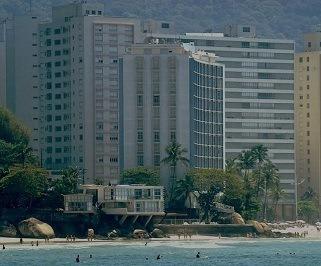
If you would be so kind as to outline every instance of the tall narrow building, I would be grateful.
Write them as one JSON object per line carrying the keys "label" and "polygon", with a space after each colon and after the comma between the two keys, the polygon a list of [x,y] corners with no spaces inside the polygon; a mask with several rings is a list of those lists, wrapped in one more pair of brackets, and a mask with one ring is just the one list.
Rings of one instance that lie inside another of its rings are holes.
{"label": "tall narrow building", "polygon": [[245,25],[227,26],[224,33],[188,33],[179,35],[175,34],[147,33],[147,42],[154,43],[193,43],[196,49],[214,53],[218,56],[217,62],[225,64],[225,154],[227,159],[235,157],[243,150],[249,149],[257,144],[264,144],[269,150],[269,156],[271,160],[278,167],[281,178],[281,184],[285,195],[280,202],[278,211],[280,216],[286,219],[296,219],[296,183],[294,149],[294,76],[294,41],[282,39],[276,39],[258,38],[253,27]]}
{"label": "tall narrow building", "polygon": [[296,165],[298,180],[298,188],[299,198],[303,197],[306,192],[313,191],[318,198],[318,203],[321,208],[321,125],[321,64],[321,32],[315,32],[304,35],[304,52],[297,53],[295,57],[295,105],[296,115],[295,126],[296,132]]}
{"label": "tall narrow building", "polygon": [[0,106],[5,107],[6,107],[6,21],[2,21],[4,22],[0,22]]}
{"label": "tall narrow building", "polygon": [[[171,142],[176,141],[189,151],[186,155],[189,159],[192,167],[201,168],[224,168],[224,162],[224,73],[224,66],[217,63],[215,55],[203,52],[192,52],[185,50],[182,46],[173,44],[166,45],[148,44],[133,45],[120,61],[120,76],[121,84],[120,88],[121,102],[120,108],[121,126],[120,130],[121,164],[122,170],[138,166],[147,166],[160,167],[163,184],[167,186],[170,182],[165,179],[170,176],[166,165],[159,162],[167,156],[165,149]],[[183,165],[178,165],[178,176],[184,172]]]}
{"label": "tall narrow building", "polygon": [[38,17],[30,14],[19,16],[15,16],[11,19],[7,20],[5,33],[6,41],[6,104],[8,109],[10,110],[28,127],[31,134],[30,145],[36,154],[40,156],[39,141],[40,136],[39,135],[40,130],[39,119],[39,98],[40,94],[39,85],[39,76],[38,72],[39,68],[38,55],[38,25],[40,21]]}
{"label": "tall narrow building", "polygon": [[40,47],[40,87],[42,96],[41,103],[41,142],[43,163],[46,168],[55,172],[70,166],[77,166],[83,171],[83,182],[90,182],[117,183],[120,174],[119,161],[119,117],[118,58],[125,53],[125,49],[140,40],[141,28],[139,21],[134,19],[112,18],[104,17],[104,4],[92,4],[83,2],[54,7],[52,11],[52,22],[41,24],[39,29]]}

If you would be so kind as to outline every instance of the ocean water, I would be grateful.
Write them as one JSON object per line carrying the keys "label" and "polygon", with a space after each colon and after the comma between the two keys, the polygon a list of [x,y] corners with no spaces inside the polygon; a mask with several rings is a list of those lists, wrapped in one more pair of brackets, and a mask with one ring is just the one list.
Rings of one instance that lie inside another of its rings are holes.
{"label": "ocean water", "polygon": [[[6,266],[21,265],[33,266],[74,265],[128,265],[132,266],[137,265],[216,265],[222,265],[226,266],[233,265],[266,265],[307,266],[312,265],[314,266],[321,265],[321,240],[316,241],[298,239],[270,240],[261,239],[256,240],[219,239],[221,240],[199,241],[173,241],[149,242],[146,247],[143,242],[138,242],[122,243],[116,242],[104,244],[80,244],[42,245],[38,247],[24,246],[9,246],[4,250],[0,250],[0,265]],[[78,254],[80,257],[80,264],[76,263],[75,259]],[[161,260],[156,260],[157,254],[161,254]],[[197,252],[200,252],[200,258],[196,258]],[[89,258],[90,253],[93,257]]]}

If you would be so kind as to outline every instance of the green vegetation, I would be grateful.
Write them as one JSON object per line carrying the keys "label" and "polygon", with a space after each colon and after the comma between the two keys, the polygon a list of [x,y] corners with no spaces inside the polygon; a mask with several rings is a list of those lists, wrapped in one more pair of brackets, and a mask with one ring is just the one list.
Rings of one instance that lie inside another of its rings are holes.
{"label": "green vegetation", "polygon": [[[236,158],[227,160],[225,170],[217,169],[192,169],[188,171],[184,179],[175,181],[175,194],[170,208],[184,210],[185,202],[189,202],[188,206],[192,206],[191,199],[193,195],[200,207],[202,220],[209,222],[218,217],[217,208],[215,207],[217,203],[233,206],[235,211],[243,215],[244,218],[248,220],[257,218],[264,219],[276,219],[277,208],[279,201],[283,195],[281,187],[277,168],[268,158],[268,149],[262,145],[255,145],[252,149],[244,151]],[[179,144],[179,148],[183,150]]]}
{"label": "green vegetation", "polygon": [[315,201],[311,200],[302,200],[298,202],[298,212],[299,218],[303,219],[309,223],[315,222],[318,218],[319,214],[319,209]]}
{"label": "green vegetation", "polygon": [[186,166],[190,165],[189,164],[189,160],[183,155],[187,153],[187,150],[180,144],[175,141],[173,141],[166,147],[165,151],[167,155],[167,157],[163,158],[161,162],[162,163],[168,165],[170,168],[171,173],[170,176],[170,183],[169,181],[170,191],[169,201],[171,204],[173,197],[173,195],[175,191],[176,180],[177,176],[177,165],[180,163]]}
{"label": "green vegetation", "polygon": [[132,168],[127,170],[122,173],[121,180],[121,184],[139,184],[152,185],[150,186],[156,185],[160,185],[160,178],[159,173],[156,169],[143,167],[135,167],[137,168]]}
{"label": "green vegetation", "polygon": [[0,199],[0,207],[11,208],[20,208],[49,207],[56,208],[63,207],[63,194],[73,193],[77,192],[77,184],[80,177],[80,173],[78,169],[73,168],[67,169],[62,172],[62,178],[52,181],[48,181],[48,174],[43,168],[39,167],[37,158],[32,154],[32,150],[29,146],[29,137],[28,132],[22,123],[15,118],[8,110],[0,107]]}

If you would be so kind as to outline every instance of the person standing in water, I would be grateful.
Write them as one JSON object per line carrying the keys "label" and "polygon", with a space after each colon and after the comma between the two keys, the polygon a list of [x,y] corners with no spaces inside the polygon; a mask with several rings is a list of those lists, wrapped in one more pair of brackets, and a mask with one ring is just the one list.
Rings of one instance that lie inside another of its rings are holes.
{"label": "person standing in water", "polygon": [[198,252],[196,256],[196,258],[200,258],[200,252]]}
{"label": "person standing in water", "polygon": [[2,249],[5,250],[5,245],[3,245]]}
{"label": "person standing in water", "polygon": [[160,254],[157,256],[157,260],[160,260],[161,257]]}
{"label": "person standing in water", "polygon": [[79,255],[77,255],[76,260],[77,264],[78,263],[80,262],[80,258]]}

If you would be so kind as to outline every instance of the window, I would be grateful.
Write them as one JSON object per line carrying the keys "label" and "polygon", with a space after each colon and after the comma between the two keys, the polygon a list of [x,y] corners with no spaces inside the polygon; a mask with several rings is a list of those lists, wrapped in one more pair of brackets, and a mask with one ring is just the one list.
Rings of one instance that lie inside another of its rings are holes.
{"label": "window", "polygon": [[137,106],[143,106],[143,95],[137,95]]}
{"label": "window", "polygon": [[155,154],[154,157],[154,166],[160,166],[160,155],[159,154]]}
{"label": "window", "polygon": [[306,80],[309,81],[310,80],[309,75],[307,75]]}
{"label": "window", "polygon": [[59,51],[55,51],[54,55],[55,53],[55,56],[60,56],[61,55],[61,51],[57,50]]}
{"label": "window", "polygon": [[170,141],[172,142],[176,140],[176,132],[175,131],[171,131],[170,134]]}
{"label": "window", "polygon": [[301,63],[303,62],[303,58],[301,56],[299,59],[300,64]]}
{"label": "window", "polygon": [[163,23],[162,22],[161,27],[164,28],[168,29],[170,27],[169,23]]}
{"label": "window", "polygon": [[153,106],[159,106],[160,104],[160,96],[158,95],[154,95],[153,98]]}
{"label": "window", "polygon": [[61,44],[61,40],[55,40],[54,43],[56,45],[60,45]]}
{"label": "window", "polygon": [[143,142],[143,132],[142,131],[138,131],[137,134],[137,142]]}
{"label": "window", "polygon": [[143,155],[137,155],[137,165],[139,166],[143,166],[144,164],[144,159]]}
{"label": "window", "polygon": [[309,71],[309,66],[307,66],[307,71]]}
{"label": "window", "polygon": [[54,30],[54,34],[60,34],[61,32],[60,28],[58,28]]}
{"label": "window", "polygon": [[250,27],[243,27],[243,32],[250,32]]}
{"label": "window", "polygon": [[309,57],[308,58],[307,56],[306,61],[309,62]]}
{"label": "window", "polygon": [[248,42],[242,42],[242,48],[249,48],[250,47],[250,43]]}
{"label": "window", "polygon": [[311,42],[308,42],[308,47],[311,47]]}
{"label": "window", "polygon": [[154,131],[154,142],[159,142],[160,140],[160,132],[158,131]]}
{"label": "window", "polygon": [[51,39],[47,39],[46,42],[46,46],[51,46],[52,42],[51,43]]}

